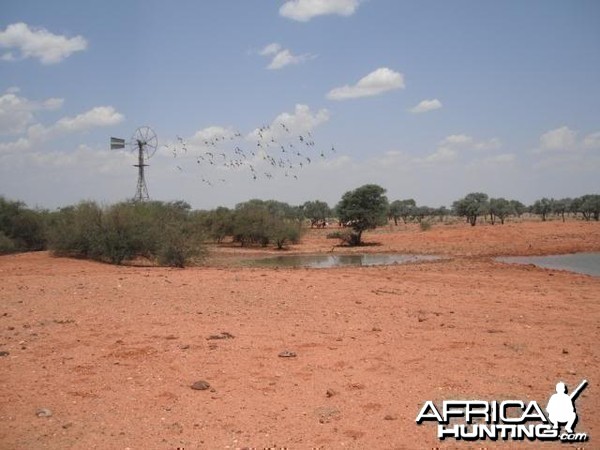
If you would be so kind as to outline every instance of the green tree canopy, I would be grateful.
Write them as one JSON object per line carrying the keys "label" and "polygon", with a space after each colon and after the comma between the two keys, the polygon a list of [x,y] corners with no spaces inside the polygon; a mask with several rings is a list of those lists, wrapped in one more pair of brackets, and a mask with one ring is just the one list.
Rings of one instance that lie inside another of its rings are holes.
{"label": "green tree canopy", "polygon": [[453,203],[453,208],[458,216],[466,217],[468,223],[475,227],[477,219],[480,215],[487,214],[489,207],[488,196],[484,193],[470,193],[462,199],[458,200]]}
{"label": "green tree canopy", "polygon": [[308,201],[304,203],[301,207],[303,213],[305,218],[309,219],[312,227],[317,226],[317,227],[321,226],[325,224],[327,218],[331,216],[332,213],[331,210],[326,202],[316,200],[314,201]]}
{"label": "green tree canopy", "polygon": [[542,221],[546,221],[547,215],[551,213],[553,209],[554,205],[554,199],[543,198],[535,201],[531,208],[532,212],[541,216]]}
{"label": "green tree canopy", "polygon": [[379,225],[383,225],[387,223],[388,201],[385,195],[386,190],[378,185],[372,184],[367,184],[356,189],[345,193],[336,208],[340,221],[351,227],[354,232],[352,238],[351,245],[360,245],[363,231],[376,228]]}
{"label": "green tree canopy", "polygon": [[489,202],[489,212],[491,216],[492,220],[492,224],[494,224],[496,218],[500,219],[502,225],[504,224],[505,218],[514,213],[513,207],[510,201],[504,198],[492,198]]}

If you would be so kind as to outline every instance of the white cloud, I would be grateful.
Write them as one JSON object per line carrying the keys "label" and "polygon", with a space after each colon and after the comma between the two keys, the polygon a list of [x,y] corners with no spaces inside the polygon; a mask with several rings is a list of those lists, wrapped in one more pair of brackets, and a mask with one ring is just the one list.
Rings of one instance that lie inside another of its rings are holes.
{"label": "white cloud", "polygon": [[0,154],[7,154],[14,153],[23,152],[30,149],[31,143],[29,139],[21,137],[15,141],[7,142],[0,142]]}
{"label": "white cloud", "polygon": [[600,132],[595,132],[587,135],[583,140],[583,147],[586,149],[596,149],[600,148]]}
{"label": "white cloud", "polygon": [[600,132],[593,132],[588,134],[582,138],[578,138],[578,132],[571,129],[567,126],[563,126],[543,133],[539,139],[539,146],[531,151],[533,154],[538,155],[538,160],[534,162],[533,166],[535,170],[558,169],[567,169],[575,171],[588,171],[591,169],[599,167],[600,159],[597,155],[598,152],[588,152],[592,149],[600,149]]}
{"label": "white cloud", "polygon": [[430,100],[424,100],[422,101],[414,107],[410,109],[410,112],[414,114],[418,114],[427,112],[442,108],[442,104],[437,98]]}
{"label": "white cloud", "polygon": [[[95,128],[109,126],[117,124],[124,120],[124,116],[118,112],[111,106],[100,106],[78,115],[74,117],[66,117],[62,118],[52,125],[47,126],[37,123],[28,127],[26,137],[21,137],[16,141],[0,143],[0,153],[11,153],[30,150],[34,144],[37,144],[66,135],[74,133],[87,131]],[[56,105],[55,99],[50,99],[50,105]]]}
{"label": "white cloud", "polygon": [[355,12],[359,4],[359,0],[289,0],[282,5],[279,11],[281,16],[298,21],[305,22],[316,16],[334,14],[344,16],[350,16]]}
{"label": "white cloud", "polygon": [[328,121],[331,116],[326,108],[313,113],[307,105],[301,104],[297,104],[293,113],[284,112],[278,115],[271,123],[268,129],[261,132],[258,128],[254,130],[246,137],[251,140],[256,140],[259,136],[260,131],[263,135],[263,139],[267,139],[283,140],[292,135],[295,140],[297,135],[305,134],[313,130],[320,125]]}
{"label": "white cloud", "polygon": [[505,153],[501,154],[493,155],[473,162],[472,166],[476,167],[480,165],[490,166],[503,165],[510,164],[516,161],[516,155],[512,153]]}
{"label": "white cloud", "polygon": [[60,108],[63,103],[63,99],[56,98],[52,98],[42,101],[33,101],[26,98],[18,96],[19,88],[13,87],[7,90],[4,94],[0,95],[0,135],[21,133],[25,131],[27,126],[31,124],[34,120],[34,112],[44,110],[54,110]]}
{"label": "white cloud", "polygon": [[458,156],[458,152],[456,150],[446,147],[440,147],[433,153],[427,156],[423,161],[429,163],[443,163],[450,162],[456,160]]}
{"label": "white cloud", "polygon": [[274,55],[278,53],[282,48],[280,44],[276,43],[271,43],[264,47],[259,53],[260,55],[265,56]]}
{"label": "white cloud", "polygon": [[62,133],[68,133],[86,131],[93,128],[109,126],[117,124],[124,120],[124,116],[120,113],[116,111],[114,107],[110,106],[98,106],[100,107],[95,107],[88,111],[72,118],[68,117],[64,117],[57,122],[54,127]]}
{"label": "white cloud", "polygon": [[439,145],[443,146],[448,145],[455,145],[459,146],[465,145],[469,145],[473,143],[473,137],[463,134],[456,134],[454,135],[450,135],[446,137],[441,141]]}
{"label": "white cloud", "polygon": [[[494,150],[501,147],[501,141],[497,138],[493,138],[486,140],[479,140],[469,135],[463,134],[453,134],[447,136],[439,142],[437,148],[434,152],[423,158],[415,158],[413,161],[417,163],[438,164],[453,162],[460,158],[464,163],[473,156],[466,156],[466,151],[473,155],[473,151]],[[514,155],[505,154],[501,155],[492,155],[482,159],[476,160],[472,160],[470,164],[479,163],[484,161],[489,165],[494,163],[509,162],[509,159],[514,158]]]}
{"label": "white cloud", "polygon": [[363,97],[376,96],[388,91],[405,88],[404,77],[402,73],[396,72],[388,68],[384,67],[376,70],[370,73],[361,79],[354,85],[347,85],[333,89],[327,94],[327,98],[333,100],[343,100]]}
{"label": "white cloud", "polygon": [[486,161],[494,163],[507,163],[514,162],[516,159],[516,155],[512,153],[503,153],[505,154],[501,154],[486,158]]}
{"label": "white cloud", "polygon": [[541,135],[540,140],[540,146],[537,150],[538,154],[540,152],[558,150],[569,150],[575,148],[577,137],[577,132],[572,130],[568,126],[563,126],[549,131]]}
{"label": "white cloud", "polygon": [[[42,28],[31,28],[26,24],[21,22],[9,25],[4,31],[0,31],[0,47],[12,50],[3,55],[2,59],[8,61],[17,59],[34,58],[39,59],[42,64],[54,64],[60,62],[75,52],[87,49],[87,41],[81,36],[69,37],[54,34]],[[13,51],[18,51],[18,57],[16,56]]]}
{"label": "white cloud", "polygon": [[299,55],[293,55],[290,51],[286,49],[276,54],[275,56],[267,68],[270,69],[280,69],[286,66],[295,64],[299,64],[314,58],[314,56],[309,54]]}
{"label": "white cloud", "polygon": [[191,137],[190,142],[197,144],[203,144],[207,141],[210,141],[215,139],[228,138],[235,134],[234,130],[220,126],[213,126],[215,125],[204,128],[198,131]]}
{"label": "white cloud", "polygon": [[28,135],[31,139],[39,141],[77,132],[81,132],[100,127],[104,127],[118,124],[124,120],[124,116],[118,112],[111,106],[99,106],[73,117],[66,117],[62,118],[52,125],[48,127],[38,124],[29,127],[28,131]]}
{"label": "white cloud", "polygon": [[283,48],[279,43],[271,43],[263,48],[259,53],[259,55],[272,57],[271,62],[266,68],[272,70],[278,70],[290,65],[299,64],[314,58],[316,56],[309,54],[295,55],[288,49]]}
{"label": "white cloud", "polygon": [[501,141],[497,138],[493,138],[486,140],[478,140],[469,135],[461,134],[455,134],[445,137],[438,145],[442,147],[447,146],[455,148],[478,150],[491,150],[501,148]]}
{"label": "white cloud", "polygon": [[3,61],[11,62],[16,60],[16,58],[12,52],[5,52],[0,58]]}
{"label": "white cloud", "polygon": [[492,139],[481,141],[479,141],[475,142],[475,144],[474,148],[477,150],[492,150],[500,148],[502,145],[501,141],[497,138],[490,138]]}

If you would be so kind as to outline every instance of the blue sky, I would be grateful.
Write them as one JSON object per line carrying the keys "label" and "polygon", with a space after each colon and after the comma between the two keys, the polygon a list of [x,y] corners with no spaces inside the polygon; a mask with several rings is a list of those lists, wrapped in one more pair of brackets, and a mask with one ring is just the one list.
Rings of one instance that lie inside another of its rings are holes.
{"label": "blue sky", "polygon": [[[388,0],[200,1],[54,2],[21,0],[3,2],[0,18],[0,195],[25,201],[29,205],[53,208],[86,199],[109,203],[134,196],[136,180],[134,153],[108,150],[109,136],[129,138],[138,126],[149,125],[155,130],[161,143],[146,172],[150,197],[161,200],[184,199],[197,208],[227,207],[254,197],[299,203],[320,198],[334,205],[345,191],[370,182],[386,187],[390,199],[415,198],[419,204],[446,205],[474,190],[529,202],[543,196],[564,197],[599,192],[600,142],[600,4],[596,1],[408,1]],[[291,159],[278,150],[309,134],[316,145],[301,147],[302,155]],[[258,147],[257,127],[271,125],[272,146]],[[244,162],[231,169],[228,164],[238,158],[235,147],[244,150]],[[208,153],[226,155],[210,164]],[[290,133],[278,128],[284,122]]]}

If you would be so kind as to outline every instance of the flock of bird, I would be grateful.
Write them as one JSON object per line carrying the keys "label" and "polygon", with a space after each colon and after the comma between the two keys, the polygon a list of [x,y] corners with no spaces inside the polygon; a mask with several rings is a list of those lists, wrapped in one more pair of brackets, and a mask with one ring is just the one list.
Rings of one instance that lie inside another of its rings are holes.
{"label": "flock of bird", "polygon": [[[250,134],[254,140],[249,137],[244,138],[240,132],[232,132],[194,141],[192,145],[178,135],[175,143],[164,145],[174,158],[183,157],[194,158],[196,165],[202,169],[200,176],[201,181],[210,186],[226,182],[223,168],[235,171],[247,171],[253,180],[263,178],[269,180],[273,179],[277,173],[282,173],[285,177],[298,179],[299,171],[314,162],[315,158],[326,158],[328,152],[336,153],[334,145],[328,150],[318,150],[312,135],[309,130],[304,134],[293,133],[285,122],[277,125],[264,125]],[[212,174],[218,173],[217,177],[205,175],[209,168]],[[180,165],[176,165],[176,169],[183,172],[184,168]]]}

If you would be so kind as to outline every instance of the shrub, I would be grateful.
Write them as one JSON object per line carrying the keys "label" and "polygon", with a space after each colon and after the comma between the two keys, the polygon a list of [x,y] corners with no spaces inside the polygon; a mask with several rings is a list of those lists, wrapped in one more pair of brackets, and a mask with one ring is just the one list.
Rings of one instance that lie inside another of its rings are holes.
{"label": "shrub", "polygon": [[18,249],[14,241],[9,238],[3,231],[0,231],[0,254],[4,254],[13,253],[17,251],[18,251]]}
{"label": "shrub", "polygon": [[282,249],[287,242],[296,243],[299,241],[301,234],[301,226],[299,223],[295,223],[283,220],[276,220],[270,227],[270,237],[278,249]]}
{"label": "shrub", "polygon": [[419,224],[421,231],[427,231],[431,229],[432,227],[431,223],[429,221],[423,220],[425,221],[421,221]]}
{"label": "shrub", "polygon": [[327,234],[325,238],[332,239],[339,239],[341,242],[341,244],[350,245],[354,245],[353,242],[355,242],[355,234],[349,230],[343,230],[339,231],[335,231]]}
{"label": "shrub", "polygon": [[82,202],[77,205],[64,208],[59,211],[54,218],[53,223],[49,232],[49,246],[54,253],[60,256],[71,256],[97,259],[102,253],[101,245],[102,235],[102,211],[96,203],[92,202]]}
{"label": "shrub", "polygon": [[46,246],[46,233],[44,219],[44,213],[40,211],[36,211],[26,208],[24,203],[16,201],[9,201],[0,195],[0,233],[5,237],[1,238],[3,243],[0,247],[0,253],[8,253],[20,251],[44,250]]}
{"label": "shrub", "polygon": [[65,208],[59,212],[52,229],[50,245],[55,254],[88,258],[118,264],[139,256],[157,260],[158,264],[178,267],[182,267],[193,258],[202,255],[201,240],[202,236],[198,222],[193,220],[188,210],[189,205],[178,202],[171,203],[155,202],[137,203],[125,202],[102,208],[92,202],[85,202],[73,207]]}
{"label": "shrub", "polygon": [[234,241],[239,243],[243,246],[255,244],[265,247],[272,242],[279,250],[288,242],[298,242],[302,231],[297,209],[284,203],[272,201],[251,200],[237,205],[233,215],[233,226],[232,226]]}

